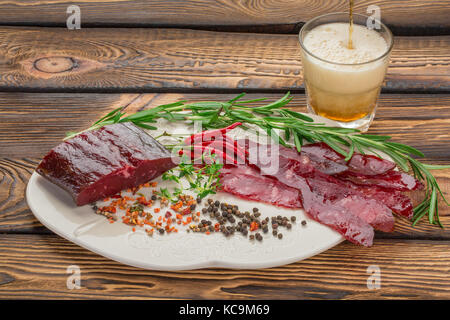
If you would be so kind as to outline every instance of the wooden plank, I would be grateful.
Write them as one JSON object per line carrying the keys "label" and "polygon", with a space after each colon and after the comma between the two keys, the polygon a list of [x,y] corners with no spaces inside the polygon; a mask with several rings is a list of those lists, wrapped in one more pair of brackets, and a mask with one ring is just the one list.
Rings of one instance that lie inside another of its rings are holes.
{"label": "wooden plank", "polygon": [[[348,0],[319,1],[297,0],[274,1],[270,0],[256,1],[247,1],[225,0],[221,1],[205,0],[201,1],[189,0],[139,0],[135,1],[119,0],[106,0],[102,1],[88,0],[76,1],[81,10],[82,26],[98,25],[193,26],[230,26],[267,25],[294,25],[325,13],[348,11]],[[392,1],[382,0],[363,0],[355,2],[355,12],[366,14],[368,5],[378,5],[381,10],[381,16],[384,22],[394,27],[449,28],[450,8],[447,1],[425,0],[412,0],[407,3],[399,0]],[[75,3],[69,0],[48,0],[44,1],[24,0],[0,1],[0,20],[2,24],[29,25],[54,25],[65,26],[68,15],[66,11],[68,6]]]}
{"label": "wooden plank", "polygon": [[[371,248],[358,247],[348,243],[341,244],[319,255],[303,261],[275,268],[254,270],[207,269],[177,272],[149,271],[123,265],[94,254],[54,235],[0,235],[0,298],[50,299],[54,298],[111,299],[121,299],[125,296],[130,299],[158,298],[195,299],[295,299],[450,299],[450,241],[397,241],[387,240],[379,241]],[[67,290],[67,268],[71,265],[79,266],[81,273],[81,289]],[[367,271],[368,266],[380,267],[381,288],[376,290],[367,288],[368,277],[372,274]]]}
{"label": "wooden plank", "polygon": [[[24,192],[30,175],[41,157],[54,146],[59,143],[67,130],[81,130],[89,126],[93,121],[116,107],[128,105],[129,112],[181,100],[197,101],[206,100],[227,101],[235,95],[228,94],[86,94],[0,93],[0,156],[0,232],[29,233],[49,233],[46,229],[37,221],[29,210],[24,199]],[[377,117],[369,132],[378,134],[391,135],[395,141],[409,144],[422,150],[427,154],[426,163],[449,164],[450,154],[450,134],[447,129],[450,116],[450,95],[406,95],[382,94]],[[441,229],[423,222],[412,228],[409,221],[397,218],[396,231],[391,234],[378,233],[376,238],[410,238],[433,239],[450,239],[450,209],[441,202],[440,211],[445,229]],[[450,170],[434,171],[444,193],[450,198]],[[297,94],[291,104],[297,111],[305,111],[305,96]],[[247,98],[267,97],[272,100],[279,98],[280,94],[250,94]],[[422,194],[413,195],[415,203],[421,198]]]}
{"label": "wooden plank", "polygon": [[[5,157],[18,158],[41,157],[64,137],[65,132],[84,129],[103,115],[115,108],[127,105],[130,112],[143,108],[152,107],[181,100],[196,101],[207,100],[226,101],[232,98],[236,94],[219,94],[215,93],[199,94],[174,93],[164,94],[88,94],[66,93],[15,93],[0,93],[0,156]],[[379,106],[375,120],[370,129],[371,133],[386,135],[391,135],[395,141],[408,144],[422,150],[429,159],[436,159],[446,160],[450,159],[450,133],[448,128],[450,120],[450,95],[446,94],[431,95],[427,94],[382,94],[379,101]],[[293,94],[294,98],[289,105],[299,111],[306,112],[305,94]],[[259,93],[261,94],[248,94],[248,98],[257,98],[266,97],[272,101],[280,98],[281,94]]]}
{"label": "wooden plank", "polygon": [[[0,91],[126,92],[153,92],[164,90],[201,90],[210,89],[239,91],[244,90],[303,90],[299,43],[296,35],[282,35],[216,32],[181,29],[83,29],[74,31],[58,28],[28,28],[4,27],[0,30]],[[385,88],[391,90],[428,90],[445,91],[450,89],[450,36],[434,37],[397,37],[395,43]]]}

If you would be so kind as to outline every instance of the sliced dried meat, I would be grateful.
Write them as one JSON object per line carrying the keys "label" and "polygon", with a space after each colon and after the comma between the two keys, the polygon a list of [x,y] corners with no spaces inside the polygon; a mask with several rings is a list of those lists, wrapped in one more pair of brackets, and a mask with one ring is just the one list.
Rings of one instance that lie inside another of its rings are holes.
{"label": "sliced dried meat", "polygon": [[376,186],[399,191],[405,191],[418,190],[423,188],[423,184],[412,176],[400,171],[392,170],[384,174],[378,175],[368,175],[356,174],[351,172],[347,172],[339,174],[338,177],[341,179],[353,182],[355,184],[363,186]]}
{"label": "sliced dried meat", "polygon": [[372,186],[357,186],[350,182],[349,183],[349,187],[356,188],[358,192],[363,193],[366,197],[377,200],[385,205],[390,208],[393,212],[406,218],[411,219],[413,215],[413,205],[410,198],[406,195],[396,190],[388,190],[380,187]]}
{"label": "sliced dried meat", "polygon": [[83,133],[58,145],[47,154],[36,169],[37,172],[50,181],[68,191],[74,199],[77,205],[84,205],[115,194],[124,189],[135,187],[156,177],[176,166],[171,160],[171,153],[144,131],[130,123],[108,125],[96,130]]}
{"label": "sliced dried meat", "polygon": [[[356,174],[369,175],[378,175],[386,173],[395,168],[395,163],[372,155],[363,155],[359,153],[354,153],[352,157],[349,161],[345,161],[345,157],[337,152],[326,144],[322,142],[318,143],[308,144],[303,146],[299,154],[295,148],[288,148],[280,145],[278,151],[280,155],[292,159],[298,160],[301,154],[308,156],[316,169],[326,174],[333,175],[345,172],[351,172]],[[270,155],[270,147],[266,147],[266,145],[257,143],[246,139],[239,140],[239,144],[248,148],[251,146],[258,146],[258,153],[253,155],[253,157],[259,156],[259,153]]]}
{"label": "sliced dried meat", "polygon": [[[365,205],[358,204],[358,209],[353,205],[355,201],[360,201],[360,199],[349,198],[348,202],[341,197],[330,194],[326,192],[317,192],[316,182],[313,176],[319,171],[308,171],[312,166],[308,157],[303,156],[300,162],[290,159],[285,159],[280,165],[280,170],[275,174],[270,174],[286,185],[300,190],[304,210],[311,218],[323,224],[328,226],[342,234],[348,240],[354,243],[366,246],[371,246],[373,242],[374,232],[373,228],[364,218],[370,215]],[[358,212],[363,207],[364,213]],[[264,174],[264,166],[260,169]]]}
{"label": "sliced dried meat", "polygon": [[[302,149],[302,153],[299,153],[295,148],[289,148],[279,145],[276,151],[278,155],[291,159],[300,160],[301,154],[307,155],[311,160],[317,170],[327,174],[336,174],[344,172],[349,169],[343,160],[343,157],[337,154],[334,150],[329,147],[325,148],[318,144],[310,145],[306,148]],[[272,150],[270,145],[260,144],[253,141],[241,139],[237,142],[248,150],[250,149],[255,152],[249,152],[250,156],[250,162],[255,159],[253,162],[260,158],[271,157]],[[330,159],[324,157],[324,153],[328,155]]]}
{"label": "sliced dried meat", "polygon": [[[372,155],[363,155],[359,153],[354,153],[351,159],[347,162],[345,161],[345,157],[337,152],[326,144],[322,142],[320,143],[309,144],[302,147],[302,153],[306,155],[314,162],[325,167],[330,166],[329,162],[332,162],[348,166],[348,171],[349,171],[366,175],[376,175],[385,173],[395,168],[395,163]],[[340,173],[338,172],[329,172],[323,171],[324,173],[333,174]]]}
{"label": "sliced dried meat", "polygon": [[275,179],[263,175],[257,170],[248,166],[242,165],[237,166],[226,166],[221,169],[220,181],[222,191],[229,193],[244,199],[249,200],[267,203],[278,206],[295,209],[302,207],[300,193],[300,191],[294,188],[289,187]]}
{"label": "sliced dried meat", "polygon": [[391,211],[388,207],[378,200],[368,197],[356,189],[351,187],[346,183],[339,180],[333,177],[322,173],[316,170],[305,174],[308,170],[301,168],[309,161],[306,157],[302,162],[295,162],[291,159],[286,159],[280,158],[280,170],[275,176],[282,182],[292,187],[295,187],[288,183],[294,176],[299,175],[304,177],[311,191],[321,199],[326,204],[344,208],[352,214],[361,218],[373,227],[378,230],[389,232],[393,230],[395,221]]}

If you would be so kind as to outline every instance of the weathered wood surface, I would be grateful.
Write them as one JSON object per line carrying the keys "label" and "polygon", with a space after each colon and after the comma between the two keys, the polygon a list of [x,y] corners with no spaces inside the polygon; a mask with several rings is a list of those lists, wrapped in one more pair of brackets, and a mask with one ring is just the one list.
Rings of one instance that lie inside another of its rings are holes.
{"label": "weathered wood surface", "polygon": [[[210,269],[176,272],[149,271],[123,265],[97,255],[54,235],[0,235],[0,298],[60,298],[143,299],[147,298],[206,299],[301,299],[450,299],[450,241],[434,242],[430,241],[398,240],[394,242],[387,240],[377,241],[372,248],[357,247],[348,243],[343,243],[319,255],[303,261],[270,269],[250,270]],[[67,267],[72,265],[79,266],[81,273],[81,289],[67,290]],[[377,290],[367,288],[367,279],[372,274],[367,271],[368,266],[378,266],[381,272],[381,288]]]}
{"label": "weathered wood surface", "polygon": [[[0,124],[0,232],[9,233],[50,233],[34,217],[26,205],[24,193],[29,177],[41,157],[54,146],[60,142],[66,131],[84,129],[97,119],[111,110],[124,105],[131,112],[180,100],[198,101],[205,100],[228,100],[234,96],[230,94],[86,94],[0,93],[0,116],[3,120]],[[380,101],[380,106],[376,120],[371,128],[370,133],[391,135],[395,141],[409,144],[427,153],[426,161],[430,163],[450,164],[450,133],[448,129],[450,118],[450,95],[412,95],[382,94]],[[412,228],[409,221],[398,218],[395,232],[391,234],[378,233],[377,238],[446,239],[450,239],[450,209],[441,202],[440,211],[445,229],[431,226],[425,221]],[[450,170],[434,171],[445,194],[450,198]],[[297,94],[291,104],[297,111],[304,111],[305,99],[303,94]],[[249,98],[265,96],[273,100],[279,98],[280,94],[250,94]],[[417,192],[413,198],[418,201],[423,194]]]}
{"label": "weathered wood surface", "polygon": [[[212,90],[303,90],[299,43],[296,35],[282,35],[216,32],[180,29],[83,29],[74,31],[58,28],[2,27],[0,31],[0,91],[12,91],[144,92]],[[433,37],[396,37],[385,86],[387,90],[446,91],[450,90],[450,36]]]}
{"label": "weathered wood surface", "polygon": [[[227,101],[237,94],[198,93],[200,94],[172,93],[158,94],[154,93],[144,94],[88,94],[66,93],[30,93],[13,92],[9,93],[0,93],[0,153],[1,157],[41,157],[50,149],[58,143],[67,131],[81,130],[87,127],[100,117],[115,108],[126,105],[129,112],[181,100],[196,101],[214,100]],[[450,94],[381,94],[379,102],[379,107],[375,120],[370,129],[371,133],[390,135],[396,141],[414,146],[425,152],[428,159],[450,161]],[[289,105],[300,111],[306,111],[305,94],[293,94],[294,98]],[[269,100],[276,100],[283,94],[258,93],[260,94],[247,94],[248,98],[256,98],[265,97]]]}
{"label": "weathered wood surface", "polygon": [[[68,15],[66,11],[69,5],[76,4],[81,8],[82,26],[100,25],[193,26],[212,26],[295,25],[322,14],[348,10],[348,0],[323,0],[319,1],[305,0],[288,0],[278,1],[270,0],[248,1],[226,0],[219,1],[209,0],[200,1],[190,0],[139,0],[135,1],[119,0],[82,0],[75,2],[68,0],[9,0],[0,2],[0,23],[4,24],[25,25],[54,25],[65,26]],[[445,28],[450,27],[450,7],[448,1],[426,0],[395,1],[379,0],[361,0],[355,2],[355,13],[367,14],[368,5],[378,5],[381,10],[381,16],[384,22],[395,27],[409,28],[413,27],[426,28],[434,27]]]}

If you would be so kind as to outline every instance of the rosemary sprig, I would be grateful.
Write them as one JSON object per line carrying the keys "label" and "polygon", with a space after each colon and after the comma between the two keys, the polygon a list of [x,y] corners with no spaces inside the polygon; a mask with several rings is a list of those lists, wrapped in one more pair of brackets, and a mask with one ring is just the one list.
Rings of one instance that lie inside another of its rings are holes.
{"label": "rosemary sprig", "polygon": [[[390,156],[401,169],[406,172],[412,171],[416,178],[426,183],[425,199],[414,209],[413,226],[427,214],[429,223],[443,227],[439,219],[438,206],[438,200],[441,196],[447,205],[450,205],[430,170],[450,168],[450,166],[428,165],[417,160],[412,156],[424,157],[423,153],[410,146],[390,141],[391,137],[387,136],[364,134],[355,129],[351,129],[328,126],[322,123],[315,123],[313,119],[301,113],[296,112],[285,107],[293,99],[289,92],[276,101],[263,105],[255,105],[256,102],[266,101],[266,98],[243,100],[245,92],[226,102],[208,101],[189,103],[182,101],[164,105],[125,116],[122,108],[117,108],[96,122],[89,128],[78,133],[69,132],[65,139],[71,138],[82,132],[97,129],[105,125],[114,123],[131,122],[143,128],[153,130],[158,129],[152,125],[161,118],[171,121],[201,121],[203,128],[207,129],[224,127],[238,121],[244,123],[256,125],[266,132],[276,141],[285,146],[289,146],[287,142],[292,136],[295,147],[300,153],[303,143],[324,142],[349,160],[355,151],[362,153],[371,152],[379,156],[379,151]],[[279,129],[283,134],[284,138],[272,129]],[[197,185],[194,180],[193,185]]]}

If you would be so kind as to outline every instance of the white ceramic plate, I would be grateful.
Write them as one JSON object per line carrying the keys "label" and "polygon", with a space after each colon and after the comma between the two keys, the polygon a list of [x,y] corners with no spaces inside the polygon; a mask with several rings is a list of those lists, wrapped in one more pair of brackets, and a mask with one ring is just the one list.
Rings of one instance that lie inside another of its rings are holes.
{"label": "white ceramic plate", "polygon": [[[243,200],[221,192],[215,196],[218,200],[238,205],[241,211],[250,211],[254,206],[259,208],[263,218],[267,216],[281,215],[289,217],[295,215],[297,218],[291,230],[282,229],[283,239],[276,238],[270,233],[263,234],[263,241],[251,241],[239,234],[226,238],[220,233],[207,235],[200,233],[188,233],[181,228],[178,233],[148,236],[144,229],[138,228],[133,232],[131,227],[118,221],[112,224],[103,217],[95,214],[89,205],[77,207],[68,193],[48,181],[34,171],[27,186],[26,196],[29,207],[40,222],[55,233],[87,249],[106,257],[128,265],[155,270],[183,270],[213,267],[234,268],[238,269],[267,268],[295,262],[323,252],[343,241],[343,237],[331,229],[307,218],[302,210],[294,210]],[[183,131],[183,127],[171,127],[171,132]],[[316,117],[322,123],[332,124],[332,121]],[[167,183],[157,179],[160,187]],[[160,123],[162,130],[167,128],[164,123]],[[306,226],[301,225],[302,220],[308,221]],[[239,135],[238,131],[233,135]],[[155,137],[158,133],[152,133]]]}

